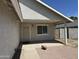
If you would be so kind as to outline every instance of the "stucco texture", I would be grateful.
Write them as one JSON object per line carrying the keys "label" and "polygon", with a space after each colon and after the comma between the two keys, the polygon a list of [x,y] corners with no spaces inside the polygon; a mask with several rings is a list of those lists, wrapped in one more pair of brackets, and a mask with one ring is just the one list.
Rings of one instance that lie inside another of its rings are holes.
{"label": "stucco texture", "polygon": [[[28,24],[24,23],[22,24],[21,33],[21,41],[25,42],[28,41],[34,41],[47,40],[53,40],[54,38],[54,32],[55,26],[52,24]],[[47,25],[48,29],[48,33],[45,35],[38,35],[37,32],[37,26],[39,25]]]}
{"label": "stucco texture", "polygon": [[15,13],[12,8],[9,8],[11,7],[6,4],[2,2],[0,2],[0,59],[11,59],[14,52],[15,52],[15,48],[18,46],[19,42],[19,23],[17,23],[17,20],[19,20],[18,17],[16,17]]}

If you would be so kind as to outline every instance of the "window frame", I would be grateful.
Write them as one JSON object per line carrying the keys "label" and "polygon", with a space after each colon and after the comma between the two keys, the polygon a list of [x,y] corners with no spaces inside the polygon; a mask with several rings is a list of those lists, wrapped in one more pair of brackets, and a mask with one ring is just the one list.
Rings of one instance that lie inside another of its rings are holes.
{"label": "window frame", "polygon": [[[48,35],[48,24],[36,24],[36,35]],[[38,27],[39,26],[47,26],[47,33],[38,34],[37,26]]]}

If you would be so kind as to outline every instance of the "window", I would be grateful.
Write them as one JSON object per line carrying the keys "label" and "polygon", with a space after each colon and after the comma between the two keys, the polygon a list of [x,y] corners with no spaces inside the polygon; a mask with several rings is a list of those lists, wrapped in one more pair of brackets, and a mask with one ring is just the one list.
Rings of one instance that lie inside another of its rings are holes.
{"label": "window", "polygon": [[37,26],[37,34],[47,34],[47,30],[48,32],[47,27],[47,26]]}

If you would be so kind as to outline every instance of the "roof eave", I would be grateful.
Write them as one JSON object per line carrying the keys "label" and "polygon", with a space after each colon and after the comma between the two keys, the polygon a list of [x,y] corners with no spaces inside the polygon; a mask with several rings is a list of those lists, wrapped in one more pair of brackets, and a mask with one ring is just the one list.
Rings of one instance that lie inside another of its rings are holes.
{"label": "roof eave", "polygon": [[[23,21],[23,19],[21,11],[19,4],[17,0],[10,0],[13,6],[13,7],[15,10],[21,21],[22,23]],[[15,3],[16,1],[17,2],[18,10],[17,12],[17,8],[14,6],[16,6]],[[18,13],[18,11],[19,11],[19,12]],[[14,2],[14,1],[15,1],[15,2]]]}
{"label": "roof eave", "polygon": [[75,22],[73,20],[65,16],[56,10],[45,3],[40,0],[35,0],[45,6],[51,10],[55,12],[61,16],[67,19],[68,21],[73,22]]}

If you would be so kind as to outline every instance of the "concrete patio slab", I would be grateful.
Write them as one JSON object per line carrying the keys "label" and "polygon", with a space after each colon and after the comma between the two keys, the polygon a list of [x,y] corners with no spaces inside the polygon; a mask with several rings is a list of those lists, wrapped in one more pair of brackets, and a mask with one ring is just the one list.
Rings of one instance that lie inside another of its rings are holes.
{"label": "concrete patio slab", "polygon": [[[77,59],[77,49],[75,48],[70,47],[66,46],[62,45],[64,44],[56,43],[41,43],[39,44],[31,44],[23,45],[22,47],[21,56],[20,54],[20,59]],[[47,47],[47,50],[43,50],[41,49],[41,45],[43,45]]]}
{"label": "concrete patio slab", "polygon": [[[36,48],[40,48],[41,46],[42,45],[47,46],[45,47],[56,46],[63,46],[63,44],[57,43],[52,43],[54,44],[50,43],[40,43],[38,44],[31,44],[23,45],[22,48],[20,59],[40,59],[40,58],[37,52]],[[31,57],[30,58],[30,56],[31,56]]]}
{"label": "concrete patio slab", "polygon": [[30,46],[30,48],[26,47],[28,49],[22,49],[22,53],[21,54],[20,59],[40,59],[38,54],[35,48],[31,48]]}

